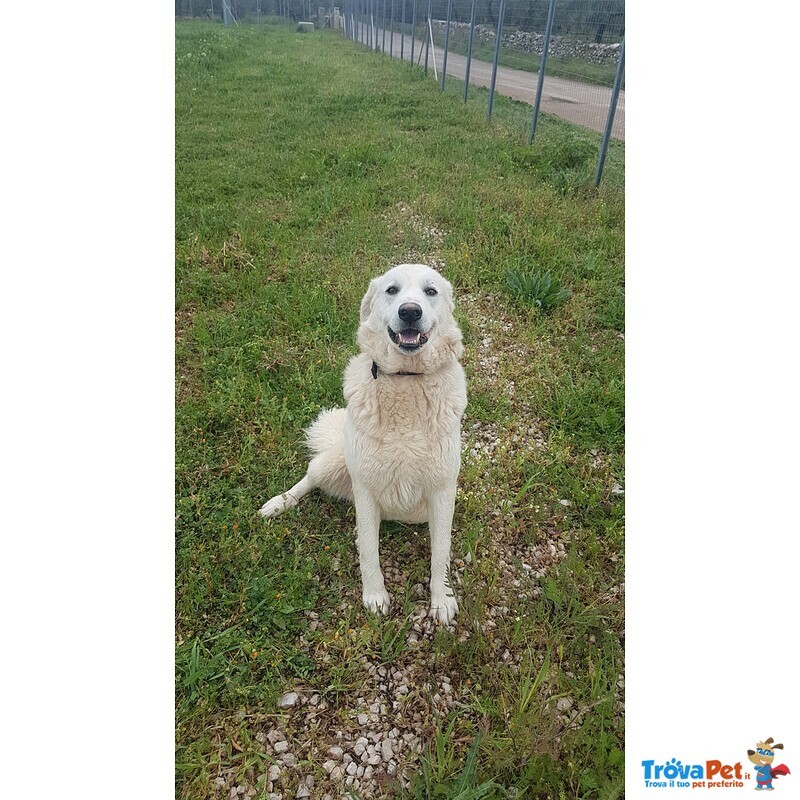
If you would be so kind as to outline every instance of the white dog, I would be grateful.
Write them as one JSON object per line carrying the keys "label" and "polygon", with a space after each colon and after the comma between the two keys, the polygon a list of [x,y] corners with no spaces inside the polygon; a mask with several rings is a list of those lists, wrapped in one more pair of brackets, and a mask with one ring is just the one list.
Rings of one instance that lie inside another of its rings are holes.
{"label": "white dog", "polygon": [[428,522],[431,536],[431,617],[449,625],[459,609],[449,581],[451,529],[460,461],[460,421],[467,403],[465,374],[459,362],[462,351],[462,335],[454,319],[452,286],[438,272],[422,264],[400,264],[372,281],[362,301],[357,341],[361,352],[350,360],[344,375],[344,394],[348,407],[323,411],[306,432],[308,445],[313,454],[306,476],[288,491],[269,500],[259,512],[269,518],[297,505],[302,496],[316,488],[354,503],[364,605],[373,612],[387,612],[390,604],[379,562],[379,528],[381,520],[396,520],[413,524]]}

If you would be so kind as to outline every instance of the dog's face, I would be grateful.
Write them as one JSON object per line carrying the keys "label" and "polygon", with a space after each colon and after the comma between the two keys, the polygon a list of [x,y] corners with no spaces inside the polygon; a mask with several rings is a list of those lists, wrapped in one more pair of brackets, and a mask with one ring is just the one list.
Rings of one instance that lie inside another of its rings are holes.
{"label": "dog's face", "polygon": [[372,281],[361,303],[360,319],[362,327],[370,328],[372,334],[385,337],[388,346],[401,355],[412,356],[434,346],[436,337],[450,333],[454,325],[453,316],[453,296],[451,284],[440,274],[426,265],[402,263]]}
{"label": "dog's face", "polygon": [[748,759],[757,766],[771,765],[773,763],[776,749],[783,749],[784,745],[781,743],[774,744],[774,739],[771,737],[764,742],[757,742],[757,751],[747,750]]}

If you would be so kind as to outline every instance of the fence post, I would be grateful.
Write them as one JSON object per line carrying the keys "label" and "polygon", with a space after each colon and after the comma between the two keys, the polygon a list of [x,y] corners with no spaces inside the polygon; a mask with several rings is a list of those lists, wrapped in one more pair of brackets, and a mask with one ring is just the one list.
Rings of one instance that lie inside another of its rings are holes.
{"label": "fence post", "polygon": [[386,30],[385,26],[386,20],[386,0],[383,0],[382,11],[382,22],[381,26],[382,32],[381,47],[381,51],[385,54],[386,48]]}
{"label": "fence post", "polygon": [[469,82],[473,41],[475,28],[476,16],[477,0],[472,0],[471,14],[470,29],[468,43],[467,57],[464,88],[464,102],[467,103],[467,97]]}
{"label": "fence post", "polygon": [[389,49],[390,59],[393,59],[393,42],[394,28],[393,30],[394,22],[394,16],[395,0],[391,0],[390,13],[390,45]]}
{"label": "fence post", "polygon": [[605,128],[601,144],[595,180],[595,187],[599,186],[603,170],[617,106],[618,99],[621,85],[622,75],[624,71],[625,39],[624,34],[621,43],[619,59]]}
{"label": "fence post", "polygon": [[444,91],[447,63],[448,53],[449,37],[451,17],[452,0],[448,0],[447,9],[446,31],[445,38],[441,85],[441,91]]}
{"label": "fence post", "polygon": [[489,99],[487,113],[487,120],[491,119],[493,108],[493,101],[495,89],[497,73],[500,45],[502,34],[502,30],[505,7],[505,0],[500,0],[500,6],[498,14],[498,21],[496,33],[496,38],[491,81]]}
{"label": "fence post", "polygon": [[537,89],[534,104],[531,131],[528,144],[531,144],[534,138],[536,129],[538,122],[538,117],[545,76],[547,59],[553,24],[555,10],[556,0],[550,0],[542,54],[540,61]]}
{"label": "fence post", "polygon": [[413,68],[414,62],[415,36],[416,19],[417,9],[417,4],[418,0],[413,0],[412,11],[412,23],[411,40],[410,63]]}
{"label": "fence post", "polygon": [[227,26],[231,24],[231,22],[238,24],[234,16],[229,4],[228,0],[222,0],[223,6],[223,15],[224,25]]}
{"label": "fence post", "polygon": [[401,0],[402,4],[402,16],[400,36],[401,40],[400,49],[400,60],[402,61],[404,58],[404,47],[405,31],[406,9],[406,0]]}
{"label": "fence post", "polygon": [[432,25],[431,21],[432,15],[432,0],[428,0],[427,23],[427,27],[430,33],[425,36],[425,54],[424,73],[427,74],[428,68],[429,52],[432,33]]}

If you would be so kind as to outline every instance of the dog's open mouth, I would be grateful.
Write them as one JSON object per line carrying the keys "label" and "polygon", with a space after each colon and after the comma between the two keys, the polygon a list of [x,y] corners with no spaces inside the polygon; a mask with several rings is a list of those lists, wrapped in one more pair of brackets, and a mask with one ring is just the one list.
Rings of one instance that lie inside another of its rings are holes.
{"label": "dog's open mouth", "polygon": [[396,332],[389,327],[387,330],[392,341],[402,349],[412,351],[420,348],[427,342],[431,334],[431,330],[424,332],[413,328],[409,328]]}

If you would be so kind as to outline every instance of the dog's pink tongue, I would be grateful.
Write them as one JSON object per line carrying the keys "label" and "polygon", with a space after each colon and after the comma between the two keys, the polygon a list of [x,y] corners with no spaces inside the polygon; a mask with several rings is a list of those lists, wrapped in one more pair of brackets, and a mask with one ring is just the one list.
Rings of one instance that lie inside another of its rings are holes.
{"label": "dog's pink tongue", "polygon": [[412,329],[407,329],[399,333],[399,336],[401,343],[409,345],[418,344],[420,339],[420,332]]}

